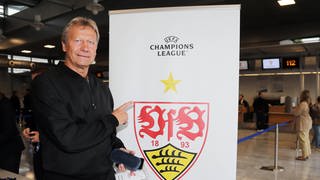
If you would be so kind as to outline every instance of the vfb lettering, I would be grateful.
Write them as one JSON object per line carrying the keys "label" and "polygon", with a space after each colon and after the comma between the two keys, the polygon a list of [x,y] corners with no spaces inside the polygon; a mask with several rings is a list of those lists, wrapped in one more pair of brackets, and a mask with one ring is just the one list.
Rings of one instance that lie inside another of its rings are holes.
{"label": "vfb lettering", "polygon": [[[140,137],[143,138],[145,134],[155,139],[157,136],[164,135],[165,126],[167,126],[168,131],[167,132],[168,142],[172,138],[174,126],[177,126],[178,128],[176,136],[180,141],[183,136],[193,141],[198,137],[203,137],[203,131],[205,127],[205,123],[202,117],[205,111],[206,110],[202,110],[197,106],[191,107],[187,106],[183,106],[178,109],[170,109],[162,108],[158,105],[153,106],[145,106],[141,108],[140,115],[138,116],[139,122],[137,123],[142,124],[139,133]],[[153,130],[156,128],[157,130]]]}

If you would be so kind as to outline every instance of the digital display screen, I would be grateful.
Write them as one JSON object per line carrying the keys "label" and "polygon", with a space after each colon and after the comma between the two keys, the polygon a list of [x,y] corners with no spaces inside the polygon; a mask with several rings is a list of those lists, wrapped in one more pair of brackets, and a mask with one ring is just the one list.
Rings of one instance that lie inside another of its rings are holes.
{"label": "digital display screen", "polygon": [[300,67],[299,64],[299,58],[295,57],[285,57],[284,59],[283,57],[282,66],[285,70],[286,69],[299,68]]}
{"label": "digital display screen", "polygon": [[280,67],[280,59],[278,58],[271,58],[267,59],[263,59],[262,62],[262,69],[279,69]]}
{"label": "digital display screen", "polygon": [[239,65],[239,69],[242,70],[248,70],[248,61],[242,60],[240,60]]}

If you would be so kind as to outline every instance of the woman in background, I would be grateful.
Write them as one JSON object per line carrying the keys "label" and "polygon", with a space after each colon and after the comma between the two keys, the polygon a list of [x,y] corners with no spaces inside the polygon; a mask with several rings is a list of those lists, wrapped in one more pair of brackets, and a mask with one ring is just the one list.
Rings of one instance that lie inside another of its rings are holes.
{"label": "woman in background", "polygon": [[310,112],[312,120],[312,126],[314,133],[313,139],[312,142],[312,146],[313,144],[318,152],[320,149],[320,96],[317,97],[317,102],[310,108]]}
{"label": "woman in background", "polygon": [[309,136],[309,132],[312,126],[312,120],[309,113],[309,106],[311,103],[310,93],[309,90],[303,90],[300,96],[300,102],[298,106],[294,109],[293,114],[297,117],[295,122],[298,139],[298,142],[302,150],[302,155],[297,157],[296,156],[296,160],[300,160],[304,161],[308,159],[311,154],[311,148]]}

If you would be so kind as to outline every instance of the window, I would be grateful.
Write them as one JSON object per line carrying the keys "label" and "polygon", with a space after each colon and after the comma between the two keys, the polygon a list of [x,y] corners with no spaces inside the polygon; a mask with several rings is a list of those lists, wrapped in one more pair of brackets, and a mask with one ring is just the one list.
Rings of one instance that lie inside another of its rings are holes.
{"label": "window", "polygon": [[[7,15],[10,16],[15,14],[28,8],[27,6],[12,5],[8,5],[7,10]],[[5,14],[4,11],[5,13],[4,6],[2,5],[0,5],[0,17],[2,17],[3,18]]]}

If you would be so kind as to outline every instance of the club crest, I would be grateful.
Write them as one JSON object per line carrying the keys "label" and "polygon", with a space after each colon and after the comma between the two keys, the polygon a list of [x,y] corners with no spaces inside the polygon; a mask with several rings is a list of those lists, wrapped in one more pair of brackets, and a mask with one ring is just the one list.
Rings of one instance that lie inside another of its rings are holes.
{"label": "club crest", "polygon": [[136,139],[141,152],[149,166],[160,179],[169,180],[179,179],[186,174],[195,163],[200,155],[206,141],[209,119],[209,103],[185,102],[134,102],[134,126]]}

